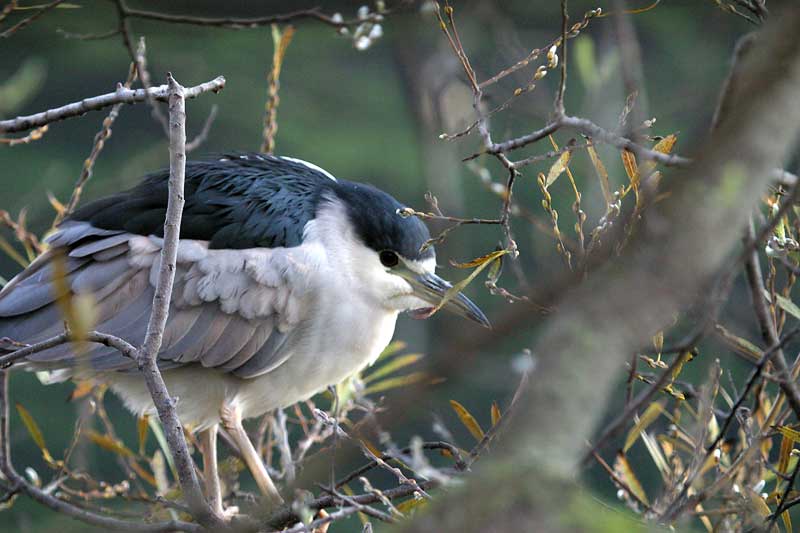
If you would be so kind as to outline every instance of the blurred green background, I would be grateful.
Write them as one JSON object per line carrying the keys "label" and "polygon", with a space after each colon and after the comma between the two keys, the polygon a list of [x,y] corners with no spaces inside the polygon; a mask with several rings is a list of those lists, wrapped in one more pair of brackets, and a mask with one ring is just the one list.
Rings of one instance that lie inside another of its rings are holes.
{"label": "blurred green background", "polygon": [[[427,210],[423,193],[433,191],[446,215],[495,218],[501,204],[460,161],[478,146],[474,136],[450,143],[439,139],[440,132],[457,132],[472,121],[471,98],[460,67],[430,11],[420,2],[388,16],[383,25],[384,35],[365,51],[356,51],[351,40],[314,21],[301,21],[282,68],[276,153],[304,158],[343,178],[372,182],[417,209]],[[689,156],[707,128],[736,38],[754,28],[743,19],[721,12],[711,0],[665,0],[654,9],[633,17],[643,56],[642,118],[657,117],[652,135],[679,134],[677,152]],[[152,83],[162,83],[168,70],[186,87],[223,75],[228,79],[224,91],[187,102],[189,139],[199,132],[213,104],[220,109],[207,141],[192,156],[228,150],[258,150],[272,49],[270,27],[234,30],[131,20],[134,36],[145,35]],[[86,41],[64,38],[60,32],[99,33],[115,28],[116,18],[112,2],[74,0],[80,8],[55,10],[0,44],[0,118],[32,113],[110,91],[126,77],[129,59],[119,37]],[[468,448],[471,442],[445,400],[456,398],[488,425],[490,401],[506,402],[518,379],[511,362],[531,341],[532,331],[522,331],[477,357],[461,358],[449,352],[470,324],[440,315],[425,323],[400,318],[396,336],[434,360],[448,352],[447,367],[436,367],[436,374],[448,380],[430,388],[431,394],[403,406],[411,409],[399,427],[387,424],[397,443],[413,434],[431,437],[434,412]],[[38,234],[48,228],[54,213],[46,198],[49,192],[65,203],[106,113],[97,112],[52,125],[43,139],[24,146],[0,146],[1,206],[15,217],[24,208],[31,228]],[[560,32],[559,1],[453,1],[462,39],[480,79],[485,79],[550,41]],[[566,110],[613,129],[625,100],[613,18],[594,19],[578,39],[572,40]],[[167,142],[146,105],[123,108],[84,195],[86,201],[132,185],[144,174],[167,164]],[[24,405],[42,426],[49,448],[57,453],[68,445],[78,406],[66,401],[72,385],[41,386],[33,375],[16,372],[12,377],[12,399]],[[250,16],[279,13],[320,5],[323,11],[353,18],[361,2],[218,2],[204,1],[131,2],[132,6],[168,12],[215,16]],[[542,127],[551,109],[557,76],[552,73],[492,122],[496,141]],[[513,222],[523,269],[532,283],[557,278],[564,270],[552,239],[535,230],[523,219]],[[497,226],[472,226],[455,231],[437,251],[445,278],[459,279],[466,274],[448,266],[449,259],[464,261],[491,251],[502,237]],[[0,512],[0,530],[84,530],[84,526],[22,499],[9,511]],[[588,231],[604,212],[589,158],[579,153],[571,165],[581,187]],[[552,164],[548,161],[525,168],[517,186],[515,199],[547,224],[535,178]],[[12,442],[17,468],[29,465],[46,477],[47,467],[14,414]],[[88,445],[81,460],[99,477],[115,481],[121,475],[107,452]],[[497,105],[529,81],[539,61],[488,90],[488,105]],[[561,230],[572,237],[572,195],[564,178],[551,189],[561,220]],[[492,319],[509,310],[509,304],[475,284],[468,291]],[[111,396],[107,403],[122,438],[135,443],[135,422]],[[736,289],[725,318],[757,339],[747,307],[739,311],[734,303],[747,295]],[[712,350],[689,368],[684,377],[705,376],[704,365],[718,355],[736,373],[741,363],[720,349]],[[611,11],[611,2],[572,0],[569,7],[573,21],[596,6]],[[617,152],[603,148],[599,151],[617,185],[624,179]],[[590,474],[591,482],[609,498],[615,490],[605,476]],[[0,257],[0,274],[8,280],[19,268],[13,261]],[[641,454],[643,478],[646,489],[656,480],[645,454]],[[513,291],[520,289],[508,267],[501,284]],[[491,161],[485,161],[494,180],[503,181],[506,174]],[[544,143],[524,149],[525,156],[543,153],[551,148]],[[571,139],[568,131],[555,136],[560,145]],[[640,8],[650,1],[627,2]]]}

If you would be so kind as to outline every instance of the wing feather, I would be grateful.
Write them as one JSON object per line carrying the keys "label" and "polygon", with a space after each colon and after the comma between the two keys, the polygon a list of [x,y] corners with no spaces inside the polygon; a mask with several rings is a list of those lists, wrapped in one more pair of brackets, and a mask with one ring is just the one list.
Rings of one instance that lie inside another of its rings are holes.
{"label": "wing feather", "polygon": [[[195,364],[217,369],[244,378],[254,377],[276,368],[292,355],[291,346],[307,306],[308,260],[302,245],[292,248],[209,249],[208,242],[185,240],[180,241],[173,299],[159,357],[163,369]],[[67,221],[47,242],[67,253],[68,284],[74,294],[92,294],[96,302],[97,330],[118,336],[135,345],[143,342],[150,313],[160,259],[162,239],[97,228],[86,222]],[[13,287],[0,293],[0,334],[25,343],[46,338],[63,330],[62,319],[52,291],[53,252],[46,252],[16,278]],[[135,363],[107,346],[91,345],[78,350],[72,345],[63,345],[34,355],[28,361],[50,368],[73,368],[87,361],[95,371],[126,371],[135,368]]]}

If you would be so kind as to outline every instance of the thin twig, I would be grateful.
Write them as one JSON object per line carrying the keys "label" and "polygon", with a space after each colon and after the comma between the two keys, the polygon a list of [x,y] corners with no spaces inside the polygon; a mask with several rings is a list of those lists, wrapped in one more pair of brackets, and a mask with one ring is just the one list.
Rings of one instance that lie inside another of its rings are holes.
{"label": "thin twig", "polygon": [[[20,21],[0,34],[0,38],[8,38],[17,32],[30,24],[63,2],[65,0],[55,0],[41,7],[28,17]],[[17,4],[16,2],[12,2],[12,6]]]}

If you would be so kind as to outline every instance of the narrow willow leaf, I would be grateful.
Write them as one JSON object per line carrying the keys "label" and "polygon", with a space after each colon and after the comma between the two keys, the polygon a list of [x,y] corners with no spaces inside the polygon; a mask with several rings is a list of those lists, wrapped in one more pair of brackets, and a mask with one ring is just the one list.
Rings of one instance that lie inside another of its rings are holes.
{"label": "narrow willow leaf", "polygon": [[[354,492],[347,483],[340,489],[347,495],[351,497],[356,495]],[[366,525],[369,521],[367,515],[359,511],[358,516],[362,524],[362,527]]]}
{"label": "narrow willow leaf", "polygon": [[4,237],[0,236],[0,250],[1,250],[12,259],[24,268],[28,266],[29,261],[22,256]]}
{"label": "narrow willow leaf", "polygon": [[610,189],[608,172],[599,157],[593,145],[587,145],[587,150],[598,177],[600,183],[601,189],[606,205],[611,205],[614,201],[614,199]]}
{"label": "narrow willow leaf", "polygon": [[621,452],[617,454],[614,466],[614,471],[618,476],[630,489],[638,499],[648,505],[649,505],[649,501],[642,486],[631,467],[625,455]]}
{"label": "narrow willow leaf", "polygon": [[145,454],[145,453],[149,422],[148,421],[149,416],[146,414],[137,419],[138,448],[140,456]]}
{"label": "narrow willow leaf", "polygon": [[134,460],[129,462],[131,469],[135,471],[138,476],[154,487],[158,488],[157,482],[154,476],[145,470],[138,462]]}
{"label": "narrow willow leaf", "polygon": [[645,431],[644,430],[641,434],[642,441],[645,445],[646,448],[664,481],[668,481],[672,476],[670,467],[661,451],[661,449],[652,435]]}
{"label": "narrow willow leaf", "polygon": [[363,438],[359,438],[359,442],[371,453],[376,457],[381,457],[383,453],[378,447],[373,444],[367,439]]}
{"label": "narrow willow leaf", "polygon": [[496,402],[493,402],[491,408],[491,421],[493,427],[497,425],[501,420],[502,416],[500,409]]}
{"label": "narrow willow leaf", "polygon": [[490,261],[503,255],[508,252],[503,249],[497,250],[484,255],[464,263],[459,263],[451,260],[451,265],[457,268],[463,269],[467,269],[476,267],[484,265]]}
{"label": "narrow willow leaf", "polygon": [[758,347],[749,341],[732,333],[722,326],[718,324],[715,327],[715,331],[726,345],[738,353],[743,355],[754,361],[758,361],[761,357],[763,353]]}
{"label": "narrow willow leaf", "polygon": [[[677,136],[674,134],[670,134],[659,141],[652,149],[653,151],[665,154],[670,154],[677,140]],[[640,175],[641,175],[646,177],[652,173],[657,164],[655,161],[649,160],[641,164]]]}
{"label": "narrow willow leaf", "polygon": [[445,293],[439,303],[432,309],[428,312],[427,317],[431,316],[437,312],[451,300],[457,296],[461,292],[490,264],[496,259],[508,253],[508,250],[505,249],[496,251],[464,264],[453,264],[460,268],[468,268],[461,265],[468,265],[479,262],[477,267],[464,279],[455,284],[449,289]]}
{"label": "narrow willow leaf", "polygon": [[415,372],[406,375],[388,378],[377,382],[365,388],[362,394],[369,395],[397,388],[425,382],[432,382],[432,381],[428,373],[422,372]]}
{"label": "narrow willow leaf", "polygon": [[451,406],[458,416],[463,425],[468,429],[471,434],[477,441],[481,441],[484,436],[484,432],[475,418],[464,406],[455,400],[450,400],[450,404]]}
{"label": "narrow willow leaf", "polygon": [[384,377],[405,367],[413,364],[420,360],[423,356],[423,354],[416,353],[399,356],[381,366],[366,376],[362,378],[363,383],[368,384],[380,378]]}
{"label": "narrow willow leaf", "polygon": [[792,443],[800,442],[800,432],[787,426],[778,426],[774,428],[786,438],[792,441]]}
{"label": "narrow willow leaf", "polygon": [[133,457],[136,455],[121,442],[108,435],[99,433],[89,429],[86,433],[87,437],[94,443],[105,450],[127,457]]}
{"label": "narrow willow leaf", "polygon": [[566,169],[572,152],[566,151],[560,155],[550,168],[545,181],[545,188],[549,188]]}
{"label": "narrow willow leaf", "polygon": [[[166,439],[159,421],[156,417],[147,417],[148,425],[163,453],[162,459],[165,459],[174,477],[177,478],[177,471]],[[156,479],[158,479],[158,475],[156,475]],[[157,473],[154,468],[154,473]]]}
{"label": "narrow willow leaf", "polygon": [[777,468],[778,472],[784,474],[787,472],[790,458],[791,452],[793,448],[793,440],[783,435],[781,441],[781,445],[778,463]]}
{"label": "narrow willow leaf", "polygon": [[790,515],[788,510],[782,513],[781,516],[784,523],[785,529],[787,533],[793,533],[793,529]]}
{"label": "narrow willow leaf", "polygon": [[424,507],[427,502],[424,498],[421,497],[417,498],[411,498],[403,501],[396,505],[397,510],[406,515],[415,509]]}
{"label": "narrow willow leaf", "polygon": [[647,429],[663,412],[664,408],[664,399],[653,403],[648,406],[642,416],[637,420],[635,424],[628,433],[623,448],[623,452],[627,452],[639,437],[641,433]]}
{"label": "narrow willow leaf", "polygon": [[55,461],[47,448],[45,442],[42,432],[38,425],[27,409],[22,406],[21,404],[17,403],[16,408],[22,421],[34,442],[40,450],[45,461],[49,464],[55,464]]}
{"label": "narrow willow leaf", "polygon": [[749,502],[754,510],[763,518],[767,519],[766,518],[771,515],[771,510],[764,499],[759,494],[748,488],[746,490],[748,497]]}
{"label": "narrow willow leaf", "polygon": [[634,188],[638,187],[639,181],[639,172],[637,163],[634,154],[627,150],[622,150],[621,155],[624,168],[631,184]]}
{"label": "narrow willow leaf", "polygon": [[776,294],[775,297],[777,305],[786,312],[791,315],[795,318],[800,320],[800,308],[793,302],[789,299],[779,294]]}
{"label": "narrow willow leaf", "polygon": [[395,340],[388,345],[381,353],[378,358],[378,361],[386,357],[389,357],[398,353],[403,350],[407,347],[407,343],[403,341],[399,340]]}

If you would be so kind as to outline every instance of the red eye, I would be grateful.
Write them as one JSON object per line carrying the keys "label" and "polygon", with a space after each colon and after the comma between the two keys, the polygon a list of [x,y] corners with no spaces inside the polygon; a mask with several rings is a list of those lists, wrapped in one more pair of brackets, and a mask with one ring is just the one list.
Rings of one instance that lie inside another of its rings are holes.
{"label": "red eye", "polygon": [[385,266],[390,268],[395,266],[399,263],[399,259],[396,253],[388,250],[385,250],[380,252],[379,256],[381,263]]}

